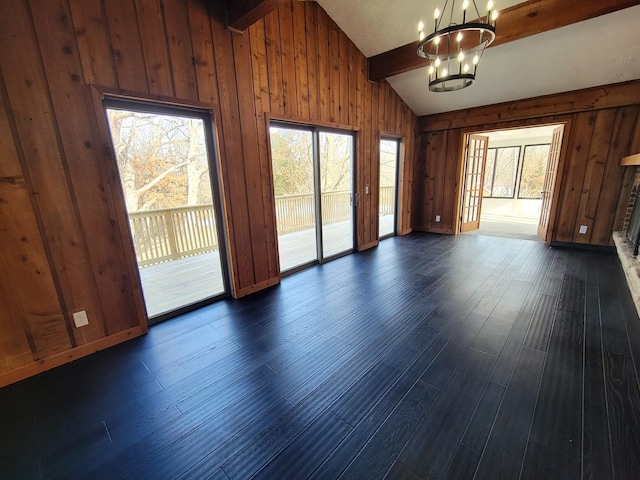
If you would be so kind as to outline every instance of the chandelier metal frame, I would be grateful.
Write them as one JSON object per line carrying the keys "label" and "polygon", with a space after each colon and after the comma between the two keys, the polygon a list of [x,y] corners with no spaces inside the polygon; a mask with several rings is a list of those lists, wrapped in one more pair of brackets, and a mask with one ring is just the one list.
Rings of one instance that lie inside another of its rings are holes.
{"label": "chandelier metal frame", "polygon": [[[429,74],[429,90],[436,92],[447,92],[463,89],[474,83],[477,71],[477,66],[486,47],[494,41],[497,11],[493,9],[493,1],[489,1],[486,16],[481,16],[477,7],[475,0],[471,0],[478,19],[466,23],[466,17],[469,1],[465,0],[461,9],[462,23],[454,23],[455,0],[446,0],[441,15],[437,7],[434,13],[435,32],[425,37],[422,30],[423,25],[421,20],[419,27],[420,39],[417,49],[417,55],[430,61]],[[449,24],[441,29],[441,25],[448,12]],[[469,63],[473,65],[472,72]]]}

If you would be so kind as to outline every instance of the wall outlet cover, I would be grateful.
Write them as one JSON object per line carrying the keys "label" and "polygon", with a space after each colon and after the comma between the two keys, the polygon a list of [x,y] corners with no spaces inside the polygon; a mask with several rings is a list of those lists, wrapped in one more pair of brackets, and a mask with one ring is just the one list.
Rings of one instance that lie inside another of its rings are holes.
{"label": "wall outlet cover", "polygon": [[440,222],[441,221],[441,217],[440,215],[436,215],[435,220],[436,222]]}
{"label": "wall outlet cover", "polygon": [[85,310],[84,310],[77,312],[73,313],[73,318],[76,329],[81,327],[89,324],[88,318]]}
{"label": "wall outlet cover", "polygon": [[581,225],[579,229],[579,233],[582,234],[586,234],[587,232],[587,226],[585,225]]}

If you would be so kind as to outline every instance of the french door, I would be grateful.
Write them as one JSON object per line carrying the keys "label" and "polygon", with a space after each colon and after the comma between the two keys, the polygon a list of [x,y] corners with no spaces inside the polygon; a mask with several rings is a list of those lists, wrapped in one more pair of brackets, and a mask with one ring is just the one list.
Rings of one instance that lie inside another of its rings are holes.
{"label": "french door", "polygon": [[466,156],[464,168],[464,181],[462,211],[461,232],[471,231],[479,228],[480,220],[480,211],[481,207],[483,190],[484,168],[486,161],[488,145],[488,137],[477,135],[468,135],[468,139],[466,151]]}
{"label": "french door", "polygon": [[354,137],[352,133],[318,128],[294,126],[277,123],[270,126],[270,139],[280,266],[282,272],[293,271],[312,263],[321,263],[334,257],[353,251],[354,239],[353,165],[354,161]]}
{"label": "french door", "polygon": [[541,192],[542,200],[541,212],[537,232],[538,236],[546,240],[550,218],[553,190],[556,180],[557,173],[563,137],[564,125],[554,128],[553,132],[544,180],[543,191]]}
{"label": "french door", "polygon": [[208,112],[130,101],[107,99],[104,104],[122,188],[148,316],[156,321],[204,304],[226,295],[228,291],[228,279],[224,243],[222,239],[222,215],[215,156],[212,122]]}

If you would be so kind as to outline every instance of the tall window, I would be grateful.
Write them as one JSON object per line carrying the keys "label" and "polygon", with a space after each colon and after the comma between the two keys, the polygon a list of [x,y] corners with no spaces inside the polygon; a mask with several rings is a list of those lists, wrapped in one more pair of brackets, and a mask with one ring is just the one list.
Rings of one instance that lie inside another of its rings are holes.
{"label": "tall window", "polygon": [[501,147],[488,149],[485,173],[483,197],[502,198],[513,198],[515,193],[520,147]]}
{"label": "tall window", "polygon": [[545,171],[550,148],[549,144],[541,145],[529,145],[525,146],[519,185],[518,194],[518,198],[529,199],[538,199],[542,198],[542,192],[544,184]]}

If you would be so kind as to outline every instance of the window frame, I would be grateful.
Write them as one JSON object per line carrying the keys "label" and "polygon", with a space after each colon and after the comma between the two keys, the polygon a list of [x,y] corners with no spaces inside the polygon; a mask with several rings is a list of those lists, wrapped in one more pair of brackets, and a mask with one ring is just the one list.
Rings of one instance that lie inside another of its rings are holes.
{"label": "window frame", "polygon": [[[522,145],[510,145],[512,146],[490,147],[487,150],[487,159],[489,155],[489,150],[495,150],[495,156],[493,164],[493,169],[491,177],[491,182],[490,195],[487,196],[483,195],[483,198],[503,199],[517,199],[517,189],[519,186],[519,171],[520,173],[521,155],[523,150]],[[493,192],[495,184],[495,175],[496,165],[498,162],[498,150],[502,149],[517,149],[517,152],[515,173],[513,181],[513,194],[510,196],[497,196],[493,195]],[[485,173],[485,179],[486,177],[486,171]],[[484,183],[483,185],[483,191],[484,189]],[[485,167],[486,169],[486,162]]]}

